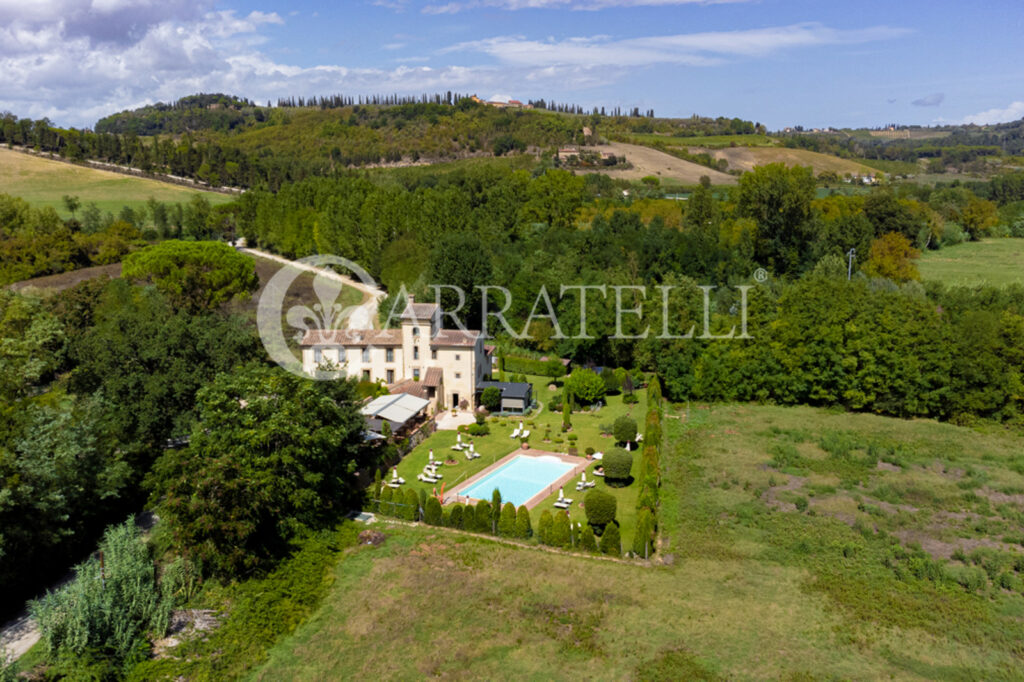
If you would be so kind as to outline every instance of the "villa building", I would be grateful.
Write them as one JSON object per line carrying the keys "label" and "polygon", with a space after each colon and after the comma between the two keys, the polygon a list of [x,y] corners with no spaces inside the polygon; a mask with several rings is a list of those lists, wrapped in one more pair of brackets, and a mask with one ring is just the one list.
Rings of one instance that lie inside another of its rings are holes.
{"label": "villa building", "polygon": [[476,409],[477,385],[490,374],[491,362],[480,331],[449,330],[441,328],[441,308],[436,304],[417,303],[411,298],[400,318],[400,328],[380,330],[364,329],[308,330],[301,342],[304,371],[312,375],[321,365],[330,365],[341,369],[350,377],[366,381],[384,381],[392,393],[407,393],[429,400],[432,410],[461,407],[463,403],[470,409]]}

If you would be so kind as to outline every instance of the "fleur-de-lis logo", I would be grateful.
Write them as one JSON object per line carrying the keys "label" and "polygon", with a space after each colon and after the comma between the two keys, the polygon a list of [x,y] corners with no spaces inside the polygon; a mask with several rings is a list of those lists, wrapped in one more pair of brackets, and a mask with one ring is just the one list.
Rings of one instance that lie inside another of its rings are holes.
{"label": "fleur-de-lis logo", "polygon": [[[369,313],[384,295],[370,275],[355,263],[341,257],[330,255],[316,255],[293,261],[293,267],[283,267],[267,284],[259,299],[257,311],[257,327],[265,348],[275,362],[292,373],[309,378],[329,378],[318,373],[312,377],[304,372],[302,360],[296,349],[308,330],[339,330],[348,322],[350,327],[368,327],[372,317]],[[312,306],[301,304],[285,308],[289,288],[303,271],[314,272],[313,288],[318,300]],[[340,296],[347,285],[368,295],[369,300],[359,305],[344,306]],[[352,274],[347,277],[339,274],[338,270]]]}

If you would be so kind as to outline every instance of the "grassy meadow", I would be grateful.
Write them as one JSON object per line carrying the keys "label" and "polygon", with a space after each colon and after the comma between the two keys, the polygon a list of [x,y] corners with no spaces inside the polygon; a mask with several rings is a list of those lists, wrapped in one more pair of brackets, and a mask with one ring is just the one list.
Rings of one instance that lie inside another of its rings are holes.
{"label": "grassy meadow", "polygon": [[963,286],[1024,284],[1024,239],[1000,238],[964,243],[934,251],[927,251],[917,263],[922,279],[940,281],[951,286]]}
{"label": "grassy meadow", "polygon": [[1020,642],[1024,639],[1024,465],[1019,436],[1002,430],[980,431],[924,420],[906,421],[802,407],[694,406],[668,410],[661,520],[662,551],[651,564],[570,555],[533,546],[517,546],[441,528],[380,523],[384,545],[345,553],[333,568],[328,593],[310,618],[274,647],[254,679],[403,679],[427,677],[458,679],[1023,679]]}
{"label": "grassy meadow", "polygon": [[65,219],[71,217],[61,198],[66,195],[76,196],[82,201],[82,208],[91,201],[104,211],[116,214],[124,206],[141,209],[151,197],[161,202],[186,203],[197,193],[205,196],[212,205],[227,203],[234,198],[228,195],[191,189],[151,179],[131,176],[39,157],[0,147],[0,192],[20,197],[34,205],[52,207]]}
{"label": "grassy meadow", "polygon": [[673,146],[697,146],[715,148],[734,146],[773,146],[777,144],[776,140],[766,135],[759,134],[694,136],[689,137],[650,133],[631,133],[623,137],[636,144],[664,143]]}

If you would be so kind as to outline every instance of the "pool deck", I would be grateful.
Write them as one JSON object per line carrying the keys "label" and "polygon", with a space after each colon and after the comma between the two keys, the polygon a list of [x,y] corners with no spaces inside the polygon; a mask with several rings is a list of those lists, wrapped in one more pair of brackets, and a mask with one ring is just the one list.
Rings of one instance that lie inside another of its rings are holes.
{"label": "pool deck", "polygon": [[[514,458],[519,455],[537,457],[543,456],[554,457],[574,466],[571,470],[557,479],[543,490],[529,499],[523,505],[531,509],[562,487],[564,487],[583,472],[592,461],[585,458],[530,448],[526,449],[518,448],[488,467],[462,482],[450,491],[445,492],[444,504],[456,503],[475,504],[479,499],[458,494],[463,490],[467,489],[486,476],[505,465]],[[576,492],[574,487],[571,492]]]}

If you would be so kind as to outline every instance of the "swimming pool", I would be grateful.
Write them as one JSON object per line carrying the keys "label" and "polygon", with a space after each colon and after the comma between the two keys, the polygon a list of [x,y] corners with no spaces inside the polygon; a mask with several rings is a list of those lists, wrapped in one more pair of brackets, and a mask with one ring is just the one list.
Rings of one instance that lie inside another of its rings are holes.
{"label": "swimming pool", "polygon": [[573,469],[574,465],[552,456],[534,456],[518,455],[499,468],[462,490],[458,491],[458,495],[486,500],[490,500],[495,488],[500,491],[503,502],[511,502],[517,507],[524,504],[536,495],[547,490],[555,481]]}

